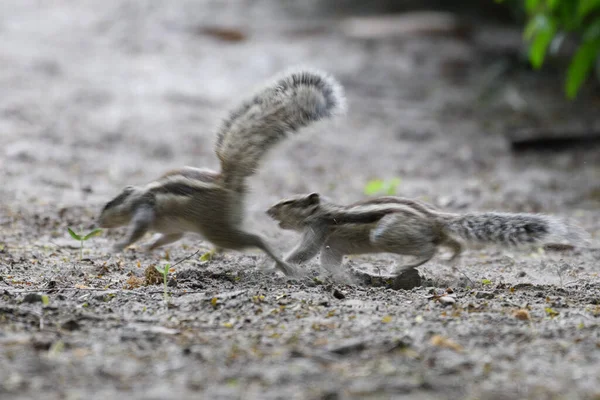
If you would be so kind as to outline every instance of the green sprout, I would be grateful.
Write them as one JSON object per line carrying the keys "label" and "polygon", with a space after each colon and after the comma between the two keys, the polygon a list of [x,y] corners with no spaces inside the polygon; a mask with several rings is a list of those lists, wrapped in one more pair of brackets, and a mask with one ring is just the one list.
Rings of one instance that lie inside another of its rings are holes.
{"label": "green sprout", "polygon": [[212,248],[212,249],[205,253],[200,257],[200,261],[206,262],[207,261],[211,261],[214,256],[223,252],[224,251],[220,248],[216,247]]}
{"label": "green sprout", "polygon": [[400,184],[401,180],[400,178],[393,178],[388,180],[375,179],[370,181],[366,184],[364,188],[364,194],[369,195],[383,194],[392,196],[396,194],[396,190]]}
{"label": "green sprout", "polygon": [[68,228],[68,231],[72,238],[78,241],[80,241],[80,261],[82,261],[83,257],[83,242],[95,236],[99,235],[102,231],[101,229],[97,228],[85,235],[75,233],[71,228]]}
{"label": "green sprout", "polygon": [[170,264],[167,263],[163,268],[160,267],[155,265],[155,269],[163,276],[164,286],[164,292],[163,296],[166,304],[167,302],[168,304],[169,298],[167,290],[167,278],[170,268]]}

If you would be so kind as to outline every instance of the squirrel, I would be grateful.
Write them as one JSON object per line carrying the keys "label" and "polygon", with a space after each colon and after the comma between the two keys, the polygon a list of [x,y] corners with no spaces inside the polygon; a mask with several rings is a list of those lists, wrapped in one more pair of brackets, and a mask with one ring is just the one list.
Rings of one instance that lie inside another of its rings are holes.
{"label": "squirrel", "polygon": [[397,276],[429,261],[440,246],[449,248],[453,253],[448,262],[455,262],[463,250],[463,243],[494,244],[504,246],[515,246],[549,242],[553,240],[583,241],[582,233],[551,216],[538,214],[486,212],[459,214],[442,212],[430,205],[418,200],[389,196],[365,200],[346,206],[337,205],[324,199],[317,192],[279,201],[265,212],[283,229],[303,232],[302,240],[284,260],[291,264],[302,264],[314,258],[320,250],[320,265],[332,274],[340,266],[344,255],[386,252],[417,257],[414,262],[396,267],[393,275]]}
{"label": "squirrel", "polygon": [[221,166],[221,172],[191,167],[186,167],[168,172],[156,180],[142,187],[126,186],[120,194],[105,204],[97,220],[98,225],[103,228],[114,228],[128,225],[129,229],[125,239],[119,242],[112,249],[120,251],[137,241],[149,231],[159,232],[157,236],[147,247],[148,251],[181,239],[185,232],[198,233],[220,250],[225,249],[239,250],[250,247],[258,247],[275,261],[277,267],[286,275],[294,275],[294,269],[278,257],[263,238],[242,228],[244,216],[244,201],[247,193],[246,180],[259,168],[259,163],[270,149],[291,134],[312,123],[342,113],[345,109],[345,100],[342,86],[329,74],[314,70],[297,69],[282,74],[230,112],[218,129],[215,150]]}

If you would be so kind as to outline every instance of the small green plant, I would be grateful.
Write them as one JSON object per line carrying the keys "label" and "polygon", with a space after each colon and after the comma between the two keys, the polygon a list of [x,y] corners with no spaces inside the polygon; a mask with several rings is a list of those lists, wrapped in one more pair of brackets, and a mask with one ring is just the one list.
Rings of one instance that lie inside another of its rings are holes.
{"label": "small green plant", "polygon": [[375,179],[370,181],[365,185],[364,192],[367,196],[381,194],[390,195],[395,195],[397,189],[401,182],[400,178],[393,178],[388,180]]}
{"label": "small green plant", "polygon": [[155,269],[163,276],[164,287],[164,291],[163,296],[165,303],[169,303],[169,296],[167,290],[167,278],[170,268],[170,264],[166,263],[164,267],[160,267],[155,265]]}
{"label": "small green plant", "polygon": [[485,285],[491,285],[492,283],[492,281],[488,279],[482,279],[482,284]]}
{"label": "small green plant", "polygon": [[524,38],[529,44],[529,52],[528,57],[531,64],[535,69],[541,68],[544,63],[548,50],[552,51],[567,34],[579,39],[579,46],[571,60],[566,73],[565,91],[568,98],[573,99],[596,66],[597,72],[600,67],[599,57],[600,53],[600,0],[495,0],[500,3],[507,3],[515,7],[523,7],[527,20],[524,30]]}
{"label": "small green plant", "polygon": [[210,250],[202,255],[200,258],[200,261],[207,262],[207,261],[211,261],[213,257],[221,251],[221,250],[215,247]]}
{"label": "small green plant", "polygon": [[85,235],[75,233],[71,228],[68,228],[68,231],[71,237],[76,240],[81,242],[80,243],[80,261],[82,261],[83,257],[83,242],[95,236],[98,236],[102,231],[102,230],[98,228],[93,230],[87,234]]}

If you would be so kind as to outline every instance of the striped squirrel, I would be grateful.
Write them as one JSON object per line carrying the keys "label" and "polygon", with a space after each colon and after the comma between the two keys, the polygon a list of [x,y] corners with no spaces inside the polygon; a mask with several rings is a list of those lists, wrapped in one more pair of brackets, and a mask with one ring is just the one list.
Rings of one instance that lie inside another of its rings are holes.
{"label": "striped squirrel", "polygon": [[97,221],[100,227],[111,228],[130,225],[126,238],[115,245],[113,249],[119,251],[139,240],[147,232],[152,231],[160,233],[146,248],[150,250],[180,240],[185,232],[199,233],[219,249],[239,250],[250,247],[257,247],[269,255],[284,274],[292,275],[295,270],[277,256],[263,238],[242,228],[244,216],[244,201],[247,192],[246,179],[255,173],[267,152],[290,134],[314,122],[343,112],[345,108],[343,88],[334,78],[323,72],[308,70],[295,70],[283,74],[235,108],[222,123],[217,133],[215,151],[221,166],[221,172],[188,167],[168,172],[157,180],[141,187],[128,186],[117,196],[105,205]]}
{"label": "striped squirrel", "polygon": [[394,276],[413,269],[429,261],[435,254],[438,247],[443,246],[448,248],[454,253],[448,261],[455,261],[463,250],[463,242],[512,246],[540,243],[548,243],[552,240],[578,241],[583,239],[582,233],[551,216],[537,214],[488,212],[460,214],[440,212],[431,205],[415,200],[389,196],[361,201],[347,206],[342,206],[326,201],[317,192],[280,201],[268,209],[267,214],[278,222],[282,229],[295,230],[303,233],[302,240],[284,260],[291,264],[301,264],[315,257],[320,250],[320,265],[330,272],[340,265],[344,255],[386,252],[417,257],[414,262],[396,267]]}

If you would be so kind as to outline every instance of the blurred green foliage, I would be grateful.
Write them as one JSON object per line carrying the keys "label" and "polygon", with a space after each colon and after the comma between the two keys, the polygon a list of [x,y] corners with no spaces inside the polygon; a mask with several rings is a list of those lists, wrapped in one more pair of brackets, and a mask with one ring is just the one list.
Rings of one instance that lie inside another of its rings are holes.
{"label": "blurred green foliage", "polygon": [[365,185],[364,189],[364,193],[369,196],[376,195],[385,195],[392,196],[396,194],[397,187],[399,186],[401,181],[400,178],[393,178],[388,180],[377,179],[371,180]]}
{"label": "blurred green foliage", "polygon": [[495,0],[500,3],[507,3],[512,6],[523,8],[527,18],[527,22],[524,29],[524,37],[529,44],[529,59],[534,69],[539,69],[543,64],[550,46],[553,41],[561,40],[567,34],[575,35],[579,41],[579,46],[571,60],[566,73],[565,90],[567,97],[571,99],[575,97],[584,83],[597,66],[600,52],[600,0]]}

